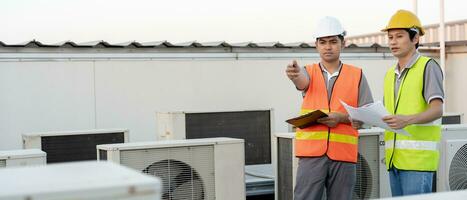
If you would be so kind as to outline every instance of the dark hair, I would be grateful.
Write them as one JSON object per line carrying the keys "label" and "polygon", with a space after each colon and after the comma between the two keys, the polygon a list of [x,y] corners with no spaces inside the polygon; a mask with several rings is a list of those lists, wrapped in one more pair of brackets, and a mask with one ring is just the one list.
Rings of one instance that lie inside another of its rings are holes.
{"label": "dark hair", "polygon": [[[342,35],[337,35],[337,36],[341,41],[342,43],[344,40],[344,36]],[[318,39],[320,38],[316,38],[316,41],[320,40]]]}
{"label": "dark hair", "polygon": [[344,36],[340,35],[338,35],[338,37],[341,41],[342,43],[344,40]]}
{"label": "dark hair", "polygon": [[[413,40],[415,36],[418,32],[415,31],[410,29],[403,29],[406,30],[408,32],[410,40],[412,41]],[[417,42],[416,44],[416,48],[417,50],[419,46],[419,42]]]}

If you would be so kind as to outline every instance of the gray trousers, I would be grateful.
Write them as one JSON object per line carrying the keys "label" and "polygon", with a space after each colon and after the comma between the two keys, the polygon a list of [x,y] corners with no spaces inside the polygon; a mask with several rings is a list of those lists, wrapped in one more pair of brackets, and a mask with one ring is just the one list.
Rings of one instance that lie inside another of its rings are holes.
{"label": "gray trousers", "polygon": [[319,157],[301,158],[300,157],[297,172],[296,181],[296,185],[294,189],[294,200],[319,200],[323,199],[323,192],[326,187],[326,195],[328,200],[351,200],[356,182],[356,164],[352,163],[335,161],[331,160],[326,156]]}

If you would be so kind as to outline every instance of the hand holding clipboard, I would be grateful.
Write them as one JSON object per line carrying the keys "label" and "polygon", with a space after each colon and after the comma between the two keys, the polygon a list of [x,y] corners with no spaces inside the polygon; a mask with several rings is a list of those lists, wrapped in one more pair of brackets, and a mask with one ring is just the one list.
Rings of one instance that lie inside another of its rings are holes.
{"label": "hand holding clipboard", "polygon": [[317,120],[324,117],[327,117],[328,115],[320,110],[315,110],[315,111],[308,113],[304,115],[286,120],[286,122],[295,126],[296,127],[300,128],[304,128],[317,124]]}

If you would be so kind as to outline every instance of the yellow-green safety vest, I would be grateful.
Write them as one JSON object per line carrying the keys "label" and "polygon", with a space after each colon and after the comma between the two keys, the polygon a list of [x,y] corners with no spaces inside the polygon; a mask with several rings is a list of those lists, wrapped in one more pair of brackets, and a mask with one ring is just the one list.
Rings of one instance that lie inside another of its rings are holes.
{"label": "yellow-green safety vest", "polygon": [[[407,136],[388,131],[385,132],[385,147],[386,166],[388,170],[394,167],[403,170],[426,171],[436,171],[438,167],[439,157],[438,145],[441,137],[441,126],[433,123],[420,125],[415,124],[407,126],[403,129],[411,134],[411,136]],[[430,106],[425,100],[423,95],[424,81],[424,73],[426,65],[431,58],[421,56],[411,68],[406,69],[407,71],[401,82],[396,100],[394,95],[395,79],[395,69],[397,65],[387,71],[384,81],[384,100],[387,111],[391,114],[409,115],[416,114],[426,111]]]}

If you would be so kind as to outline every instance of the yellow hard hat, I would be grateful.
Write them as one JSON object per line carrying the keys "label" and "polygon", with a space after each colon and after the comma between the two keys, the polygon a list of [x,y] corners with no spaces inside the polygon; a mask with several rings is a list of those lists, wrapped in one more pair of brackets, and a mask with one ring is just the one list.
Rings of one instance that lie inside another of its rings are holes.
{"label": "yellow hard hat", "polygon": [[419,31],[420,36],[424,35],[425,32],[423,27],[422,26],[420,21],[416,15],[409,11],[405,10],[398,10],[391,18],[387,26],[383,29],[381,31],[385,32],[389,30],[389,29],[406,28],[410,29],[411,28],[417,28]]}

